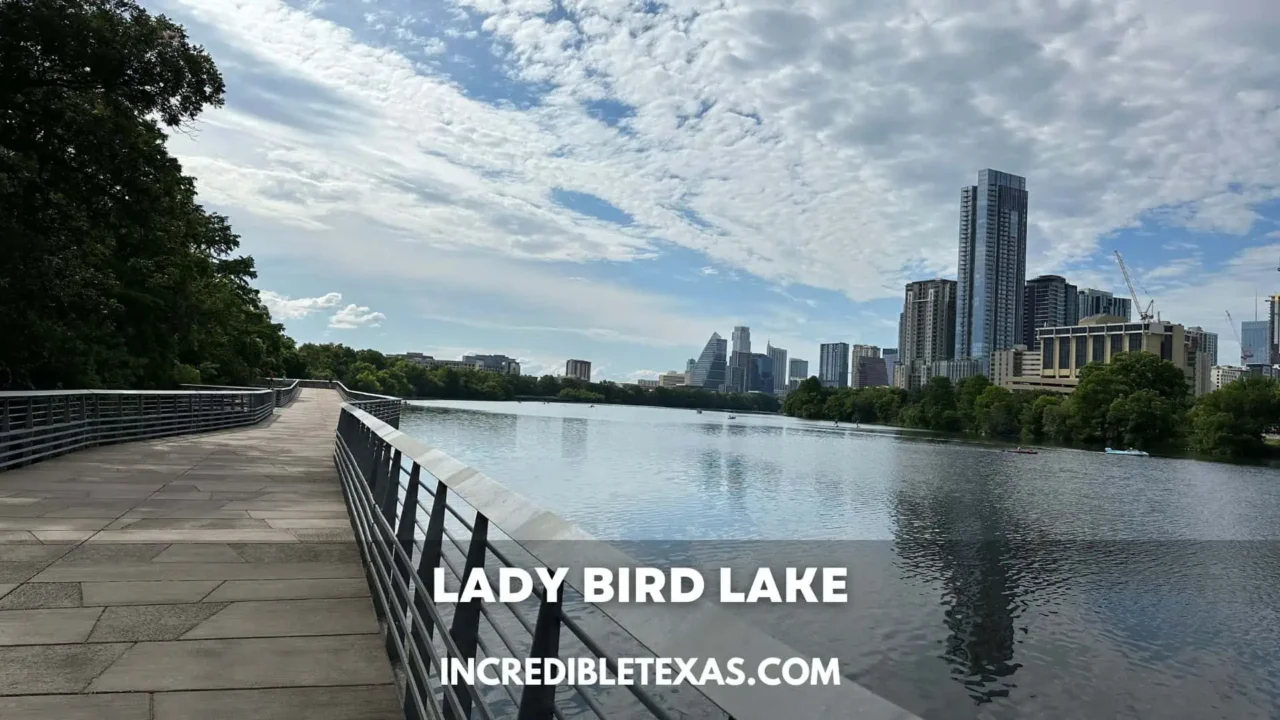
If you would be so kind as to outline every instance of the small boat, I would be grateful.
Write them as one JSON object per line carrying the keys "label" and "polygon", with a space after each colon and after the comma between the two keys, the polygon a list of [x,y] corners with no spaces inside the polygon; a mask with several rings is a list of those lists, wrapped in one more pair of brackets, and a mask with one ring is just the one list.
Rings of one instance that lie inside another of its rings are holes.
{"label": "small boat", "polygon": [[1139,450],[1134,449],[1126,450],[1118,450],[1110,448],[1105,448],[1105,454],[1134,456],[1149,457],[1149,453]]}
{"label": "small boat", "polygon": [[595,406],[594,404],[589,406],[590,408],[594,408]]}
{"label": "small boat", "polygon": [[695,411],[698,414],[702,414],[703,411],[700,409],[699,409]]}
{"label": "small boat", "polygon": [[728,415],[728,419],[732,420],[737,418],[737,416],[731,416],[733,415],[729,416]]}
{"label": "small boat", "polygon": [[1019,447],[1014,449],[1005,449],[1002,451],[1006,453],[1019,454],[1026,454],[1033,455],[1038,454],[1038,451],[1029,449],[1024,449]]}

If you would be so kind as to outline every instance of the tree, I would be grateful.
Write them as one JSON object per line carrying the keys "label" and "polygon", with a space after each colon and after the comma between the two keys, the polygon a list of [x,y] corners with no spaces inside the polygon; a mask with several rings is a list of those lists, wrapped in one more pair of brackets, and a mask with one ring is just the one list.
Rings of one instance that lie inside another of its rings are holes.
{"label": "tree", "polygon": [[245,382],[283,369],[284,338],[248,282],[255,277],[252,258],[234,256],[240,242],[223,217],[207,213],[195,203],[195,185],[166,150],[164,128],[180,128],[194,120],[205,107],[222,105],[223,82],[210,56],[189,42],[182,28],[161,16],[152,16],[131,0],[46,0],[0,2],[0,171],[0,236],[4,241],[0,293],[0,388],[113,387],[165,387],[193,377],[188,368],[198,368],[204,382]]}
{"label": "tree", "polygon": [[1148,450],[1172,444],[1178,433],[1178,408],[1173,401],[1164,397],[1154,389],[1141,389],[1119,398],[1113,402],[1107,416],[1108,438],[1115,446]]}
{"label": "tree", "polygon": [[980,428],[975,428],[975,406],[977,399],[992,385],[986,375],[974,375],[960,381],[955,387],[956,405],[960,418],[962,429],[971,430],[982,432]]}
{"label": "tree", "polygon": [[1267,447],[1263,439],[1263,433],[1280,423],[1280,383],[1267,378],[1247,377],[1224,386],[1218,390],[1200,397],[1189,415],[1189,432],[1191,449],[1208,455],[1226,458],[1241,458],[1260,457],[1266,454]]}
{"label": "tree", "polygon": [[973,406],[973,426],[978,433],[988,437],[1018,437],[1021,431],[1019,420],[1020,403],[1014,393],[1005,388],[988,385],[975,400]]}

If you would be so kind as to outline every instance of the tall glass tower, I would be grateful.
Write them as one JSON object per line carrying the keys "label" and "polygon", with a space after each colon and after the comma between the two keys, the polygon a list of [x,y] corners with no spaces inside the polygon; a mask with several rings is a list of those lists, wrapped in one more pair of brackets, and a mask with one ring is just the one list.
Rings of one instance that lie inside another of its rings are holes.
{"label": "tall glass tower", "polygon": [[977,185],[963,188],[961,198],[955,357],[985,359],[994,351],[1010,348],[1023,341],[1023,297],[1026,269],[1027,220],[1028,198],[1025,178],[991,169],[979,171]]}
{"label": "tall glass tower", "polygon": [[727,341],[720,337],[717,333],[713,333],[695,363],[691,372],[690,385],[716,391],[722,390],[726,382],[726,363]]}

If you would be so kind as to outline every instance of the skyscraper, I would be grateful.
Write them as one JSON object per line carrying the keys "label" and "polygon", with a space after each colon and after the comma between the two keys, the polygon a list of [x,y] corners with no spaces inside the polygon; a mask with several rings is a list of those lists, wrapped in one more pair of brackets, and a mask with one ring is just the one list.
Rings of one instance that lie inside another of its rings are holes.
{"label": "skyscraper", "polygon": [[751,353],[749,363],[745,391],[750,392],[761,392],[771,394],[775,393],[773,371],[773,361],[771,357],[762,353]]}
{"label": "skyscraper", "polygon": [[851,377],[851,386],[855,389],[890,385],[886,361],[880,357],[865,354],[863,355],[855,355],[852,360]]}
{"label": "skyscraper", "polygon": [[850,366],[849,367],[850,347],[848,343],[839,342],[820,344],[820,354],[819,379],[824,387],[834,387],[839,388],[848,387]]}
{"label": "skyscraper", "polygon": [[567,360],[565,376],[590,382],[592,371],[590,361],[574,359]]}
{"label": "skyscraper", "polygon": [[808,368],[808,361],[796,358],[789,361],[789,378],[803,381],[809,377]]}
{"label": "skyscraper", "polygon": [[1269,321],[1265,320],[1257,321],[1242,321],[1240,331],[1241,349],[1245,364],[1253,366],[1270,366],[1273,361],[1270,351],[1269,342]]}
{"label": "skyscraper", "polygon": [[1131,302],[1129,298],[1115,297],[1111,292],[1087,288],[1078,290],[1078,319],[1082,319],[1090,316],[1102,314],[1123,318],[1127,321],[1131,319]]}
{"label": "skyscraper", "polygon": [[854,344],[851,348],[852,357],[869,357],[880,358],[880,348],[876,346],[860,344]]}
{"label": "skyscraper", "polygon": [[881,355],[885,362],[887,376],[891,384],[893,380],[895,368],[898,364],[898,348],[886,348],[882,350]]}
{"label": "skyscraper", "polygon": [[985,359],[992,351],[1010,348],[1023,340],[1022,323],[1023,286],[1025,282],[1028,197],[1025,178],[991,169],[984,169],[978,173],[978,185],[962,188],[960,220],[957,307],[954,357]]}
{"label": "skyscraper", "polygon": [[1274,294],[1267,298],[1268,310],[1268,351],[1272,363],[1280,362],[1280,294]]}
{"label": "skyscraper", "polygon": [[784,392],[788,387],[788,379],[786,371],[788,369],[787,356],[787,350],[782,348],[773,347],[769,342],[766,346],[766,353],[772,361],[772,370],[774,385],[774,394]]}
{"label": "skyscraper", "polygon": [[750,331],[748,326],[735,326],[732,332],[732,350],[729,356],[725,383],[729,392],[747,392],[749,383],[750,367]]}
{"label": "skyscraper", "polygon": [[1063,277],[1055,275],[1045,275],[1026,281],[1023,296],[1023,317],[1022,322],[1023,336],[1019,343],[1033,349],[1039,349],[1035,329],[1042,327],[1059,327],[1075,325],[1079,319],[1079,294],[1076,286],[1067,283]]}
{"label": "skyscraper", "polygon": [[750,328],[745,326],[737,326],[733,328],[732,337],[732,352],[736,353],[739,352],[751,354]]}
{"label": "skyscraper", "polygon": [[957,281],[943,279],[909,282],[905,288],[903,312],[900,317],[897,371],[892,379],[895,385],[910,389],[927,380],[935,362],[953,359],[957,346]]}
{"label": "skyscraper", "polygon": [[691,377],[691,386],[717,391],[723,391],[726,381],[726,365],[727,341],[720,337],[717,333],[713,333],[701,353],[695,364]]}
{"label": "skyscraper", "polygon": [[1185,333],[1188,338],[1198,338],[1199,350],[1209,358],[1211,367],[1218,365],[1218,337],[1217,333],[1204,330],[1202,327],[1196,326],[1185,328]]}

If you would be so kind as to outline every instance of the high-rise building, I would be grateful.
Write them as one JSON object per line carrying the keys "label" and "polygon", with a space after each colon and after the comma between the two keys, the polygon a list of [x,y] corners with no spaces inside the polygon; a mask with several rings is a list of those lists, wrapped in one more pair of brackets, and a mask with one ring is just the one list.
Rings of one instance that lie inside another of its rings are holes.
{"label": "high-rise building", "polygon": [[957,306],[954,357],[984,359],[993,351],[1012,347],[1022,341],[1022,307],[1026,265],[1028,195],[1025,178],[991,169],[984,169],[978,173],[978,184],[961,189]]}
{"label": "high-rise building", "polygon": [[789,379],[793,379],[803,381],[809,377],[808,364],[807,360],[795,358],[790,360],[789,365]]}
{"label": "high-rise building", "polygon": [[566,377],[576,378],[585,381],[590,381],[592,372],[591,367],[591,362],[589,361],[574,359],[567,360],[565,373]]}
{"label": "high-rise building", "polygon": [[745,392],[759,392],[774,394],[773,360],[766,353],[751,353],[748,367]]}
{"label": "high-rise building", "polygon": [[717,391],[723,391],[726,383],[726,365],[727,341],[714,332],[705,346],[696,362],[692,373],[690,386]]}
{"label": "high-rise building", "polygon": [[1122,318],[1127,321],[1131,319],[1131,302],[1129,298],[1117,297],[1110,292],[1088,288],[1077,290],[1078,317],[1082,319],[1097,315],[1105,315]]}
{"label": "high-rise building", "polygon": [[772,362],[772,372],[774,385],[773,390],[774,394],[781,393],[785,393],[788,387],[788,379],[786,371],[788,369],[787,356],[788,354],[786,349],[774,347],[769,343],[766,344],[766,353]]}
{"label": "high-rise building", "polygon": [[685,378],[684,385],[692,385],[693,372],[697,362],[696,358],[689,358],[687,361],[685,371]]}
{"label": "high-rise building", "polygon": [[1274,294],[1267,298],[1268,308],[1268,346],[1269,356],[1272,364],[1280,362],[1280,294]]}
{"label": "high-rise building", "polygon": [[838,342],[820,344],[819,380],[824,387],[834,387],[838,388],[849,387],[849,365],[850,347],[848,343]]}
{"label": "high-rise building", "polygon": [[1042,327],[1074,326],[1079,321],[1079,294],[1076,286],[1068,283],[1063,277],[1055,275],[1044,275],[1026,281],[1023,294],[1023,336],[1019,343],[1033,349],[1039,349],[1035,344],[1037,340],[1035,329]]}
{"label": "high-rise building", "polygon": [[855,344],[851,346],[851,357],[871,357],[880,358],[880,348],[876,346],[861,344]]}
{"label": "high-rise building", "polygon": [[732,337],[732,351],[735,353],[740,352],[750,354],[751,350],[750,331],[749,327],[743,326],[737,326],[733,328]]}
{"label": "high-rise building", "polygon": [[1218,337],[1217,333],[1205,330],[1199,326],[1187,327],[1185,331],[1187,337],[1197,342],[1198,348],[1201,354],[1205,355],[1209,360],[1210,367],[1218,366]]}
{"label": "high-rise building", "polygon": [[688,376],[687,372],[671,371],[659,374],[658,381],[659,387],[678,387],[686,385]]}
{"label": "high-rise building", "polygon": [[887,371],[886,363],[883,358],[865,354],[863,355],[856,355],[852,358],[851,381],[852,388],[857,389],[889,385],[890,376]]}
{"label": "high-rise building", "polygon": [[953,359],[956,347],[957,281],[942,279],[910,282],[906,285],[903,311],[900,317],[899,332],[898,363],[893,380],[895,385],[909,389],[917,387],[927,380],[934,362]]}
{"label": "high-rise building", "polygon": [[882,350],[881,355],[885,362],[887,377],[891,383],[893,379],[895,370],[898,364],[898,348],[886,348]]}
{"label": "high-rise building", "polygon": [[735,326],[732,332],[732,346],[728,361],[726,377],[726,385],[729,392],[746,392],[749,384],[751,347],[749,326]]}
{"label": "high-rise building", "polygon": [[1256,321],[1242,321],[1240,332],[1241,351],[1244,363],[1251,366],[1270,366],[1274,362],[1270,352],[1269,333],[1269,321],[1264,320]]}

